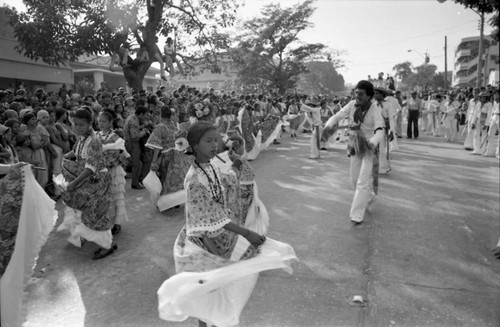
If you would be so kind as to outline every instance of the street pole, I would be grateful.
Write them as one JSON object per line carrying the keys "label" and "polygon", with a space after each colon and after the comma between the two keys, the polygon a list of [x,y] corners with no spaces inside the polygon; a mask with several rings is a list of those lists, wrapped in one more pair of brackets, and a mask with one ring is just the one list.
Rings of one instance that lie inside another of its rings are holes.
{"label": "street pole", "polygon": [[445,36],[444,47],[444,89],[446,90],[448,89],[447,76],[448,72],[447,67],[447,36]]}
{"label": "street pole", "polygon": [[484,16],[485,16],[483,11],[481,11],[480,14],[480,24],[479,28],[480,30],[479,49],[479,54],[477,68],[477,72],[476,87],[479,87],[478,88],[482,86],[482,76],[483,56],[483,51],[484,31]]}

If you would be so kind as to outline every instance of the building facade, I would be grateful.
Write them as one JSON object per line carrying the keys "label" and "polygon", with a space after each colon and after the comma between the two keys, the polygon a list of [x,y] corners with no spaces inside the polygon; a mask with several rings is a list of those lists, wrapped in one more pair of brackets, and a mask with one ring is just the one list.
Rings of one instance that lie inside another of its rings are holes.
{"label": "building facade", "polygon": [[7,15],[7,9],[0,7],[0,89],[16,89],[21,81],[26,89],[34,90],[40,87],[52,91],[57,91],[62,84],[72,85],[74,80],[73,69],[67,65],[63,65],[56,67],[44,63],[40,60],[34,61],[18,53],[15,48],[18,44],[14,36],[13,30],[9,23],[9,18]]}
{"label": "building facade", "polygon": [[[105,81],[111,89],[116,89],[121,86],[125,87],[127,83],[119,66],[115,66],[115,73],[108,69],[111,58],[109,56],[97,57],[82,56],[75,62],[57,67],[46,64],[40,60],[34,61],[17,52],[15,48],[18,44],[12,28],[9,23],[6,7],[0,7],[0,89],[16,89],[21,81],[26,89],[33,91],[39,88],[49,91],[57,92],[64,84],[68,90],[72,89],[81,94],[85,94],[100,88],[101,82]],[[160,85],[160,70],[152,67],[148,71],[143,81],[143,88],[150,91],[156,90]]]}
{"label": "building facade", "polygon": [[[479,59],[479,36],[473,37],[462,38],[455,52],[455,63],[454,65],[452,87],[456,87],[475,86],[477,79],[477,67]],[[499,46],[490,36],[485,36],[483,44],[484,49],[483,54],[483,63],[482,86],[490,85],[498,85],[499,59]]]}

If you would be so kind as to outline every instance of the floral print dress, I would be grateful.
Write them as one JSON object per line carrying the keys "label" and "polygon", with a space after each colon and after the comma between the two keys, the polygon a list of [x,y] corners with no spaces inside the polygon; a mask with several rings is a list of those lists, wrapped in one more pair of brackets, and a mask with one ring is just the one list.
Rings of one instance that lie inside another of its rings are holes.
{"label": "floral print dress", "polygon": [[[180,233],[177,239],[174,252],[180,254],[175,259],[177,272],[188,271],[201,272],[224,266],[232,262],[231,255],[237,240],[240,236],[223,228],[228,223],[232,221],[233,212],[229,209],[229,203],[235,202],[237,184],[235,175],[221,173],[217,167],[210,163],[193,163],[185,179],[185,188],[187,192],[186,211],[186,224]],[[250,244],[240,259],[248,259],[259,253],[259,249]],[[205,236],[209,238],[215,246],[217,253],[211,253],[202,241]],[[182,250],[187,244],[198,247],[200,251],[196,251],[187,255],[181,255],[188,253]],[[244,221],[240,220],[240,225],[244,225]]]}
{"label": "floral print dress", "polygon": [[[115,149],[104,149],[103,152],[105,164],[111,176],[111,197],[115,210],[115,223],[120,224],[129,221],[125,205],[125,189],[126,181],[125,179],[126,173],[123,167],[125,162],[124,159],[123,150]],[[107,133],[101,131],[96,133],[104,148],[105,146],[115,144],[121,140],[121,139],[115,131],[111,131]]]}
{"label": "floral print dress", "polygon": [[168,122],[163,122],[157,125],[156,126],[149,137],[145,146],[152,149],[167,150],[175,146],[175,138],[174,136],[177,129],[175,123],[170,121]]}
{"label": "floral print dress", "polygon": [[85,180],[73,191],[63,191],[62,197],[67,207],[65,213],[65,220],[58,230],[69,228],[71,232],[71,236],[68,240],[77,247],[81,246],[81,238],[94,242],[107,249],[111,247],[112,242],[111,229],[115,223],[115,206],[111,205],[112,196],[111,193],[111,176],[106,167],[102,145],[95,132],[91,131],[86,136],[80,136],[74,147],[74,152],[76,156],[76,161],[63,159],[63,175],[66,181],[70,182],[77,178],[86,168],[90,169],[93,173],[90,177]]}

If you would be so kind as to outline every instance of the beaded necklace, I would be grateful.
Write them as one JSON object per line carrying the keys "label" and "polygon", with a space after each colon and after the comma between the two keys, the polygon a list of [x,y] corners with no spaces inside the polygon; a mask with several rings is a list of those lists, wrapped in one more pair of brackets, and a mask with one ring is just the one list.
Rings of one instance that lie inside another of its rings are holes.
{"label": "beaded necklace", "polygon": [[204,174],[207,178],[209,183],[209,187],[213,198],[216,202],[222,205],[223,205],[223,200],[222,189],[221,185],[214,168],[213,167],[209,162],[209,165],[214,175],[215,181],[213,181],[211,177],[209,175],[197,161],[195,161],[195,163],[198,167]]}

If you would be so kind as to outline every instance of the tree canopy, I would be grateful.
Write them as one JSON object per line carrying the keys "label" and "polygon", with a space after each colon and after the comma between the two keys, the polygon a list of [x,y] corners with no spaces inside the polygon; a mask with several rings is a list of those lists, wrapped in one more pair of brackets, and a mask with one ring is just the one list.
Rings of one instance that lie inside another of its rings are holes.
{"label": "tree canopy", "polygon": [[237,36],[237,44],[232,53],[233,60],[238,68],[240,79],[247,83],[256,84],[265,81],[272,87],[278,89],[282,93],[295,86],[299,75],[307,71],[305,62],[315,60],[327,60],[335,67],[341,66],[341,61],[338,57],[338,52],[331,51],[323,43],[304,43],[300,41],[299,34],[304,30],[314,25],[308,21],[314,11],[313,0],[309,0],[283,9],[280,4],[271,4],[264,6],[259,16],[245,21],[242,27],[242,33]]}
{"label": "tree canopy", "polygon": [[[412,90],[418,88],[426,90],[442,88],[446,88],[445,82],[445,78],[444,72],[437,72],[437,66],[432,64],[423,64],[419,66],[413,67],[412,63],[408,61],[397,64],[392,68],[396,72],[395,76],[401,80],[402,86],[400,89],[408,89]],[[449,81],[449,77],[447,77]]]}
{"label": "tree canopy", "polygon": [[297,85],[301,90],[301,91],[309,94],[314,93],[319,93],[331,96],[333,96],[334,92],[343,91],[345,87],[344,83],[345,83],[343,76],[339,74],[331,63],[327,61],[313,61],[305,63],[307,70],[307,72],[301,75]]}
{"label": "tree canopy", "polygon": [[[473,10],[479,14],[483,13],[485,14],[489,14],[493,13],[493,16],[489,19],[489,23],[493,29],[492,33],[492,37],[497,41],[499,41],[499,16],[500,4],[498,0],[453,0],[457,3],[461,4],[466,7]],[[442,2],[447,0],[437,0]]]}
{"label": "tree canopy", "polygon": [[190,63],[198,62],[200,58],[213,60],[220,49],[227,49],[229,36],[222,32],[224,28],[234,24],[236,11],[239,6],[239,0],[67,0],[63,1],[53,0],[46,1],[30,0],[23,0],[27,8],[26,12],[19,12],[12,8],[10,17],[15,36],[20,44],[16,49],[30,59],[41,60],[52,65],[58,65],[73,61],[83,54],[93,55],[114,54],[125,40],[136,45],[144,43],[149,54],[149,60],[134,67],[123,67],[124,76],[131,87],[142,88],[142,81],[151,64],[156,60],[155,55],[160,51],[157,45],[157,35],[174,36],[179,40],[176,44],[177,54]]}

